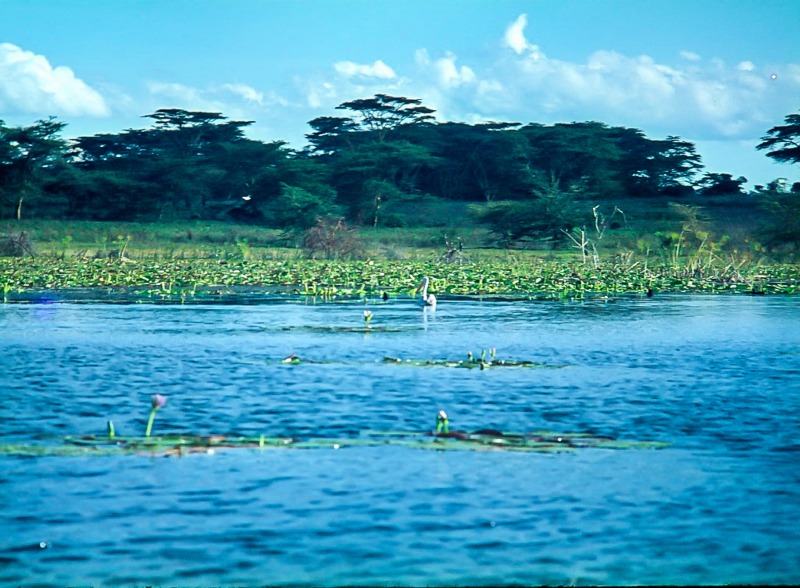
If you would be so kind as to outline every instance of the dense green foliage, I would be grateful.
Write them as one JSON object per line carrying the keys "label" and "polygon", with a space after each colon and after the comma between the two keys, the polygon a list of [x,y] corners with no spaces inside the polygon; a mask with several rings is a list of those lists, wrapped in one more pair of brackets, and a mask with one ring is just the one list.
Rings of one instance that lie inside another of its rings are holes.
{"label": "dense green foliage", "polygon": [[[280,210],[299,199],[331,214],[340,208],[350,221],[376,225],[411,201],[425,196],[458,201],[534,200],[548,194],[562,193],[585,198],[637,197],[686,191],[702,164],[692,144],[671,136],[664,140],[648,140],[641,131],[592,122],[550,125],[433,123],[431,112],[416,100],[379,95],[374,98],[346,102],[338,108],[351,112],[351,117],[323,117],[310,121],[309,149],[297,152],[280,141],[265,143],[246,138],[243,131],[251,122],[229,121],[222,114],[165,109],[145,117],[154,120],[152,128],[78,138],[69,146],[58,137],[65,124],[43,120],[28,128],[0,128],[0,190],[4,196],[0,217],[11,217],[154,221],[173,218],[246,219],[273,226],[286,226],[291,216]],[[19,203],[27,198],[33,200],[24,211]]]}
{"label": "dense green foliage", "polygon": [[[697,178],[703,166],[693,144],[673,136],[657,140],[646,137],[642,131],[595,122],[575,122],[550,125],[506,123],[435,123],[432,111],[415,99],[380,95],[351,101],[337,107],[349,116],[326,116],[309,121],[308,148],[297,151],[281,141],[261,142],[244,136],[250,121],[232,121],[218,113],[163,109],[143,117],[152,121],[151,127],[77,138],[69,143],[60,137],[66,124],[48,118],[29,127],[6,127],[0,120],[0,219],[49,219],[148,222],[183,220],[231,221],[279,229],[301,242],[305,232],[319,230],[320,222],[336,227],[342,218],[348,227],[456,226],[448,205],[472,206],[470,220],[488,227],[505,246],[527,241],[569,246],[579,232],[597,224],[597,207],[618,211],[620,201],[742,196],[746,178],[711,172]],[[789,187],[777,180],[755,194],[776,217],[769,237],[760,240],[776,244],[797,241],[796,219],[799,184]],[[774,149],[767,155],[781,161],[797,162],[798,115],[789,115],[786,126],[772,128],[758,149]]]}
{"label": "dense green foliage", "polygon": [[772,149],[766,155],[779,162],[800,163],[800,113],[798,114],[790,114],[785,117],[785,124],[771,128],[763,138],[761,143],[756,148],[761,150]]}

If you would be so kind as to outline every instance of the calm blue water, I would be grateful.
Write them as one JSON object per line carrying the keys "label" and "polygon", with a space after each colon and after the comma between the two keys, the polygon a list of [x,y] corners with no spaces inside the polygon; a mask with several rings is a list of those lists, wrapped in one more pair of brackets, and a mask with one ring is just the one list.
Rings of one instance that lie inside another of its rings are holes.
{"label": "calm blue water", "polygon": [[[374,332],[366,334],[324,327],[362,327],[364,303],[279,302],[246,305],[0,304],[0,440],[54,444],[64,435],[104,433],[106,420],[112,418],[119,434],[142,434],[155,391],[170,398],[156,419],[154,433],[174,433],[349,437],[364,429],[431,430],[437,409],[446,408],[454,428],[475,429],[587,431],[619,438],[671,442],[666,450],[584,450],[572,453],[438,452],[396,446],[331,449],[240,450],[173,458],[128,455],[115,457],[0,457],[0,585],[225,586],[283,584],[339,585],[654,584],[799,583],[800,574],[800,299],[775,297],[659,296],[604,302],[495,302],[442,300],[434,313],[406,301],[372,302]],[[541,362],[538,369],[468,370],[383,364],[381,358],[456,359],[496,346],[498,358]],[[278,360],[292,353],[320,364],[281,365]]]}

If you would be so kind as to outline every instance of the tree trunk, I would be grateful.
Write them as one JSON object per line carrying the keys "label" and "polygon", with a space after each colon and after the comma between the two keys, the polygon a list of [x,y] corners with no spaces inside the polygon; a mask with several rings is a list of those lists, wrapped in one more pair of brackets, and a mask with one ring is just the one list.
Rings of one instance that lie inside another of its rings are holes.
{"label": "tree trunk", "polygon": [[374,203],[373,215],[372,224],[373,227],[377,227],[378,223],[378,215],[380,208],[380,204],[382,200],[380,196],[376,196]]}
{"label": "tree trunk", "polygon": [[16,219],[17,221],[21,220],[22,207],[24,198],[24,195],[20,195],[16,211]]}

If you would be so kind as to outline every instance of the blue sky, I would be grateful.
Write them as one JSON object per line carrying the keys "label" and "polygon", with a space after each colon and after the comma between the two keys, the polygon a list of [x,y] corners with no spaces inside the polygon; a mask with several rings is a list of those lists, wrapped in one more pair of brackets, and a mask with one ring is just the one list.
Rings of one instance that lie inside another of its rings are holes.
{"label": "blue sky", "polygon": [[51,115],[68,124],[64,136],[81,136],[150,126],[142,116],[166,107],[219,112],[234,120],[255,120],[247,135],[263,141],[282,140],[297,148],[304,146],[309,121],[319,116],[343,115],[334,108],[343,102],[380,93],[421,99],[442,120],[474,123],[488,120],[551,123],[592,120],[640,129],[653,139],[677,136],[695,143],[708,171],[745,175],[751,185],[781,177],[800,182],[800,166],[779,165],[754,148],[766,131],[800,110],[800,0],[0,0],[0,119],[11,125],[27,125]]}

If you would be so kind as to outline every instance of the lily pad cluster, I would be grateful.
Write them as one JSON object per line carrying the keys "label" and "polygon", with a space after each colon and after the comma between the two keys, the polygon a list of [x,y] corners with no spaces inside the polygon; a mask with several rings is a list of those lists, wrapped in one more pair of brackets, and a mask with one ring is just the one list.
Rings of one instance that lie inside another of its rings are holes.
{"label": "lily pad cluster", "polygon": [[221,450],[246,449],[312,449],[394,445],[422,449],[445,450],[500,450],[538,452],[555,452],[589,448],[623,449],[632,448],[659,449],[668,445],[660,442],[622,441],[586,433],[559,433],[548,431],[540,431],[529,433],[513,433],[490,429],[481,429],[473,432],[450,431],[448,414],[443,410],[437,411],[435,431],[414,432],[366,430],[356,437],[344,438],[319,437],[303,439],[262,435],[256,437],[217,435],[202,436],[169,434],[160,436],[151,436],[155,415],[167,402],[167,398],[158,393],[151,396],[151,408],[144,436],[117,436],[112,421],[108,421],[107,435],[66,436],[58,445],[0,443],[0,455],[25,456],[75,456],[88,455],[103,456],[133,454],[176,456],[195,454],[213,454]]}
{"label": "lily pad cluster", "polygon": [[[470,350],[464,359],[433,359],[405,358],[385,356],[380,362],[390,365],[417,367],[466,368],[469,369],[476,368],[482,370],[490,368],[562,368],[567,366],[562,364],[550,364],[525,360],[502,359],[497,357],[496,348],[492,348],[488,351],[483,349],[479,356],[475,356]],[[301,356],[296,353],[292,353],[280,360],[280,363],[293,365],[306,364],[331,364],[344,362],[329,360],[318,360]],[[363,329],[356,329],[331,327],[330,330],[345,332],[370,332]]]}
{"label": "lily pad cluster", "polygon": [[432,275],[430,290],[438,296],[505,296],[539,299],[547,299],[619,294],[672,293],[692,292],[705,293],[793,294],[800,293],[800,265],[724,264],[690,272],[676,264],[661,264],[602,262],[595,266],[574,262],[504,259],[458,264],[413,260],[388,261],[266,260],[259,261],[195,260],[148,260],[25,258],[0,258],[0,284],[5,300],[13,300],[30,291],[105,288],[110,295],[116,294],[144,301],[163,300],[178,302],[214,299],[236,289],[325,298],[412,296],[417,285],[417,275]]}
{"label": "lily pad cluster", "polygon": [[466,359],[457,360],[427,359],[404,359],[397,357],[384,357],[383,363],[390,364],[421,367],[430,366],[456,368],[476,368],[481,369],[506,367],[519,368],[554,367],[546,364],[525,360],[517,360],[499,359],[496,355],[496,348],[490,348],[487,358],[487,351],[483,349],[479,356],[475,357],[471,351],[467,353]]}
{"label": "lily pad cluster", "polygon": [[355,447],[399,446],[428,450],[509,451],[542,453],[567,452],[590,448],[609,449],[660,449],[668,447],[668,443],[653,441],[619,440],[582,432],[562,433],[551,431],[536,431],[528,433],[515,433],[484,429],[473,432],[452,431],[444,432],[377,431],[363,431],[358,437],[342,438],[319,437],[304,439],[261,435],[256,437],[216,435],[205,436],[187,435],[170,435],[146,437],[119,437],[95,436],[65,437],[59,445],[0,443],[0,455],[25,456],[87,456],[141,455],[177,457],[199,454],[213,455],[226,450],[309,449],[341,449]]}

